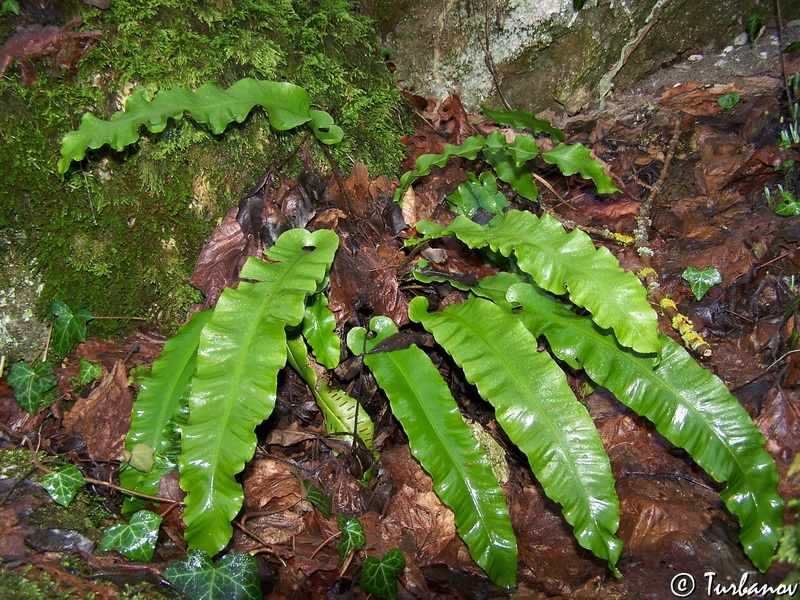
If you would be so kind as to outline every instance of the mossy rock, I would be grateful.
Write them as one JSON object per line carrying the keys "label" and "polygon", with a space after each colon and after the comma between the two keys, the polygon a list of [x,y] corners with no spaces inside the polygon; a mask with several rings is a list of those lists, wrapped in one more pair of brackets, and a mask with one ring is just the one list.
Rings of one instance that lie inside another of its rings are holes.
{"label": "mossy rock", "polygon": [[[0,229],[23,238],[28,263],[37,265],[43,285],[37,313],[43,317],[54,296],[99,316],[142,317],[168,329],[181,322],[189,305],[202,297],[187,283],[200,246],[220,217],[258,181],[271,162],[289,157],[304,141],[310,145],[314,169],[327,172],[332,166],[314,138],[305,139],[305,131],[273,132],[263,111],[255,109],[244,123],[230,126],[220,137],[185,118],[159,134],[147,134],[120,154],[107,147],[92,152],[62,178],[55,169],[61,137],[78,126],[85,111],[106,119],[122,107],[133,86],[144,85],[152,90],[211,82],[225,88],[243,77],[294,82],[309,91],[313,105],[329,112],[345,132],[345,141],[329,150],[334,162],[347,172],[355,159],[366,163],[371,173],[395,175],[401,164],[404,105],[381,59],[373,22],[352,12],[348,1],[198,0],[112,0],[109,10],[96,10],[77,0],[69,0],[33,15],[7,16],[0,25],[0,36],[10,36],[14,26],[31,22],[62,25],[77,15],[85,21],[80,30],[101,29],[104,37],[72,73],[58,68],[54,56],[34,60],[38,76],[31,87],[24,88],[15,63],[0,81],[0,153]],[[131,321],[94,321],[92,334],[112,334],[131,327]],[[296,155],[283,166],[290,175],[303,168]],[[10,247],[0,240],[0,255]]]}

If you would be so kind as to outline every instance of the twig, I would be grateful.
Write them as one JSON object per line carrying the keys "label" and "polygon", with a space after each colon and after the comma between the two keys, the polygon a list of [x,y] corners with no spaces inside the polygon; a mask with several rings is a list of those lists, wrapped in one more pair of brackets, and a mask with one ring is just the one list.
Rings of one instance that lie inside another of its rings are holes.
{"label": "twig", "polygon": [[313,559],[316,555],[319,552],[328,544],[333,540],[342,535],[342,531],[334,533],[330,536],[319,545],[314,551],[309,558],[309,560]]}
{"label": "twig", "polygon": [[657,303],[664,315],[669,318],[672,326],[680,335],[685,345],[702,358],[707,358],[711,356],[712,350],[710,346],[695,329],[690,319],[679,311],[675,302],[668,298],[661,289],[656,271],[651,267],[651,259],[654,252],[648,247],[649,237],[649,228],[652,224],[650,214],[654,202],[657,196],[662,190],[670,170],[672,161],[678,146],[681,131],[676,118],[672,120],[673,131],[665,157],[664,164],[658,179],[650,188],[650,192],[640,207],[637,217],[637,227],[634,233],[636,238],[635,245],[642,261],[643,267],[639,274],[644,280],[648,291],[655,303]]}
{"label": "twig", "polygon": [[112,320],[138,320],[145,321],[148,319],[145,317],[140,317],[118,316],[93,316],[91,320],[99,320],[103,319]]}
{"label": "twig", "polygon": [[781,7],[780,0],[774,0],[775,9],[776,13],[778,45],[778,52],[782,78],[790,110],[794,100],[792,91],[789,85],[786,71],[785,60],[782,49],[783,45],[783,33]]}
{"label": "twig", "polygon": [[[85,482],[92,484],[110,488],[126,494],[162,503],[170,503],[176,505],[185,506],[184,502],[177,500],[145,494],[116,485],[112,483],[82,475]],[[23,440],[23,445],[27,444],[31,451],[31,456],[36,468],[43,471],[48,474],[53,471],[41,464],[36,455],[38,449],[34,449],[32,443],[26,436]]]}
{"label": "twig", "polygon": [[[659,18],[661,9],[665,6],[669,4],[672,0],[658,0],[653,7],[645,22],[645,25],[637,31],[632,31],[628,41],[623,47],[621,57],[614,66],[607,74],[603,76],[598,84],[598,91],[600,92],[601,108],[607,95],[613,87],[613,80],[619,72],[626,64],[632,54],[644,39],[647,34],[657,22]],[[632,25],[634,25],[632,18],[631,19]],[[624,7],[629,10],[623,3]]]}
{"label": "twig", "polygon": [[500,79],[493,61],[489,41],[489,0],[484,0],[484,49],[485,55],[484,62],[492,77],[495,88],[500,99],[507,110],[512,112],[512,107],[506,99],[500,87]]}
{"label": "twig", "polygon": [[90,190],[87,176],[82,164],[82,162],[80,166],[86,188],[88,201],[90,208],[93,225],[97,227],[97,223]]}

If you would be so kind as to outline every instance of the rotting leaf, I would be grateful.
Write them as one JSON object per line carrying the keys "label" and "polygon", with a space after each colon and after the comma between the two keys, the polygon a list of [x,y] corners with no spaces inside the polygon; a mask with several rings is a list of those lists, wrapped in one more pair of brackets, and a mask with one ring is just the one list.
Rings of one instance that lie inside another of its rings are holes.
{"label": "rotting leaf", "polygon": [[356,518],[349,518],[342,514],[337,517],[338,526],[342,534],[342,538],[338,546],[340,564],[344,563],[346,558],[350,552],[356,551],[365,545],[366,541],[366,537],[361,522]]}
{"label": "rotting leaf", "polygon": [[53,328],[51,348],[54,354],[60,357],[65,356],[75,344],[86,340],[86,323],[94,317],[86,309],[80,309],[73,312],[62,300],[54,299],[51,305],[51,311],[56,318]]}
{"label": "rotting leaf", "polygon": [[64,507],[68,507],[77,492],[85,483],[85,481],[80,471],[73,464],[66,464],[57,471],[53,471],[45,475],[42,480],[42,485],[54,501]]}
{"label": "rotting leaf", "polygon": [[19,405],[30,415],[34,415],[41,404],[44,394],[57,385],[51,362],[40,362],[32,366],[28,362],[20,361],[13,365],[7,378],[8,385],[14,389],[14,396]]}
{"label": "rotting leaf", "polygon": [[214,565],[211,558],[203,551],[195,549],[189,551],[185,559],[176,562],[167,567],[163,573],[164,578],[179,589],[191,600],[260,600],[262,596],[257,559],[249,554],[233,552],[224,556]]}
{"label": "rotting leaf", "polygon": [[135,561],[148,562],[152,559],[162,518],[151,511],[142,510],[135,513],[130,519],[128,523],[118,523],[107,528],[101,541],[98,550],[105,552],[116,551],[128,558]]}
{"label": "rotting leaf", "polygon": [[153,468],[155,462],[153,449],[145,443],[137,443],[129,450],[123,450],[122,457],[124,463],[137,471],[144,473],[150,472]]}
{"label": "rotting leaf", "polygon": [[688,282],[694,295],[697,300],[701,300],[713,285],[717,284],[722,282],[722,277],[715,267],[709,266],[702,271],[693,266],[686,268],[682,274],[682,278]]}
{"label": "rotting leaf", "polygon": [[363,565],[363,571],[360,586],[362,590],[373,595],[382,600],[394,600],[397,596],[397,576],[405,569],[406,563],[403,553],[397,548],[393,548],[386,553],[381,560],[371,557],[366,558]]}

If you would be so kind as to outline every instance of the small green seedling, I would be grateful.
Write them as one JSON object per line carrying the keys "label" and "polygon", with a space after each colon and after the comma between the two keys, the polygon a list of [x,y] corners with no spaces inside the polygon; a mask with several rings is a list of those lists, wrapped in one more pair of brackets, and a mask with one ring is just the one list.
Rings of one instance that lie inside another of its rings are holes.
{"label": "small green seedling", "polygon": [[722,282],[722,278],[719,272],[714,267],[708,266],[705,270],[701,271],[695,267],[689,267],[682,273],[682,278],[688,282],[694,295],[697,300],[701,300],[706,294],[712,286]]}
{"label": "small green seedling", "polygon": [[732,108],[738,104],[740,100],[740,97],[738,93],[734,91],[721,95],[717,100],[718,103],[723,109],[727,110]]}

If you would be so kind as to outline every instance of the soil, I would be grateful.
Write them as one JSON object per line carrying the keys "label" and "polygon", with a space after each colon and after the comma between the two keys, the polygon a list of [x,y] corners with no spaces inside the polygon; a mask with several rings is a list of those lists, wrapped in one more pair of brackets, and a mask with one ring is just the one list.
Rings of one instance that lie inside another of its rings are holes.
{"label": "soil", "polygon": [[[584,142],[604,163],[621,193],[599,195],[592,184],[541,165],[541,204],[570,227],[582,227],[613,252],[628,271],[656,270],[650,285],[687,317],[702,342],[703,365],[726,383],[763,433],[780,475],[779,490],[785,501],[799,498],[800,402],[796,275],[800,270],[798,216],[778,216],[767,203],[765,188],[776,198],[779,186],[800,198],[796,172],[778,168],[797,155],[797,147],[777,148],[787,101],[773,32],[766,32],[754,46],[741,39],[714,56],[688,57],[609,97],[603,108],[569,118],[549,115],[567,134],[567,142]],[[366,458],[328,440],[308,387],[289,370],[280,381],[277,408],[268,428],[258,429],[259,447],[242,475],[248,523],[235,531],[231,549],[257,553],[265,598],[366,598],[359,586],[361,557],[341,568],[335,542],[338,524],[302,499],[298,473],[322,490],[335,513],[359,517],[374,557],[400,547],[408,564],[399,578],[398,598],[489,598],[509,595],[472,562],[452,523],[450,513],[432,492],[431,480],[412,457],[405,437],[382,395],[349,358],[332,376],[331,385],[354,390],[376,425],[376,447],[381,453],[367,488],[359,484]],[[673,598],[676,575],[691,574],[698,588],[683,597],[706,598],[706,585],[742,582],[775,587],[791,575],[793,565],[776,560],[764,575],[754,569],[738,543],[738,523],[719,500],[720,487],[646,423],[600,387],[584,397],[611,460],[622,512],[619,535],[626,544],[618,565],[624,577],[614,578],[603,563],[577,545],[557,506],[547,499],[529,471],[525,457],[507,441],[492,413],[444,356],[438,356],[465,414],[485,427],[505,451],[509,474],[504,490],[520,546],[517,598]],[[75,465],[98,482],[78,493],[98,499],[107,512],[102,525],[117,521],[123,496],[105,482],[117,482],[118,454],[130,415],[131,389],[126,374],[157,359],[165,338],[150,329],[110,342],[93,338],[78,346],[57,369],[59,398],[32,417],[17,407],[11,390],[0,380],[0,419],[4,447],[31,447]],[[358,165],[347,179],[327,181],[324,209],[316,205],[303,217],[311,226],[334,228],[346,242],[331,274],[330,304],[341,334],[373,313],[388,315],[404,327],[410,291],[398,283],[408,255],[402,244],[420,218],[448,221],[441,197],[467,176],[463,162],[454,161],[415,186],[415,202],[404,205],[402,224],[389,198],[396,184],[382,177],[372,181]],[[163,513],[162,532],[152,564],[87,551],[86,538],[57,547],[57,526],[36,524],[30,516],[51,502],[39,484],[39,459],[0,481],[5,574],[23,572],[33,583],[47,576],[76,597],[121,598],[119,582],[150,582],[154,587],[142,594],[178,595],[163,585],[163,568],[185,552],[180,510],[150,507]],[[206,245],[192,280],[211,300],[234,281],[244,259],[270,245],[273,233],[289,226],[288,201],[326,186],[310,177],[299,181],[281,180],[234,208]],[[440,104],[413,97],[426,124],[408,142],[411,160],[471,133],[497,130],[497,125],[462,111],[456,98]],[[722,279],[699,301],[682,274],[689,267],[716,269]],[[473,275],[487,272],[471,253],[449,245],[442,268]],[[102,366],[103,379],[81,389],[73,383],[82,357]],[[259,236],[242,236],[240,213],[257,205],[262,222]],[[158,495],[177,501],[184,497],[172,476],[163,479]],[[461,298],[458,289],[437,288],[442,307]],[[642,215],[650,219],[638,245],[619,243],[640,228]],[[732,91],[740,94],[737,105],[724,110],[717,100]],[[590,384],[582,374],[569,371],[570,382],[577,391]],[[681,343],[686,340],[662,317],[660,330]],[[784,29],[783,45],[800,38],[799,24]],[[787,74],[800,71],[796,54],[784,56]],[[65,557],[79,557],[82,570],[65,565]],[[794,512],[786,510],[785,523],[794,523]],[[31,548],[30,536],[38,532],[38,546]]]}

